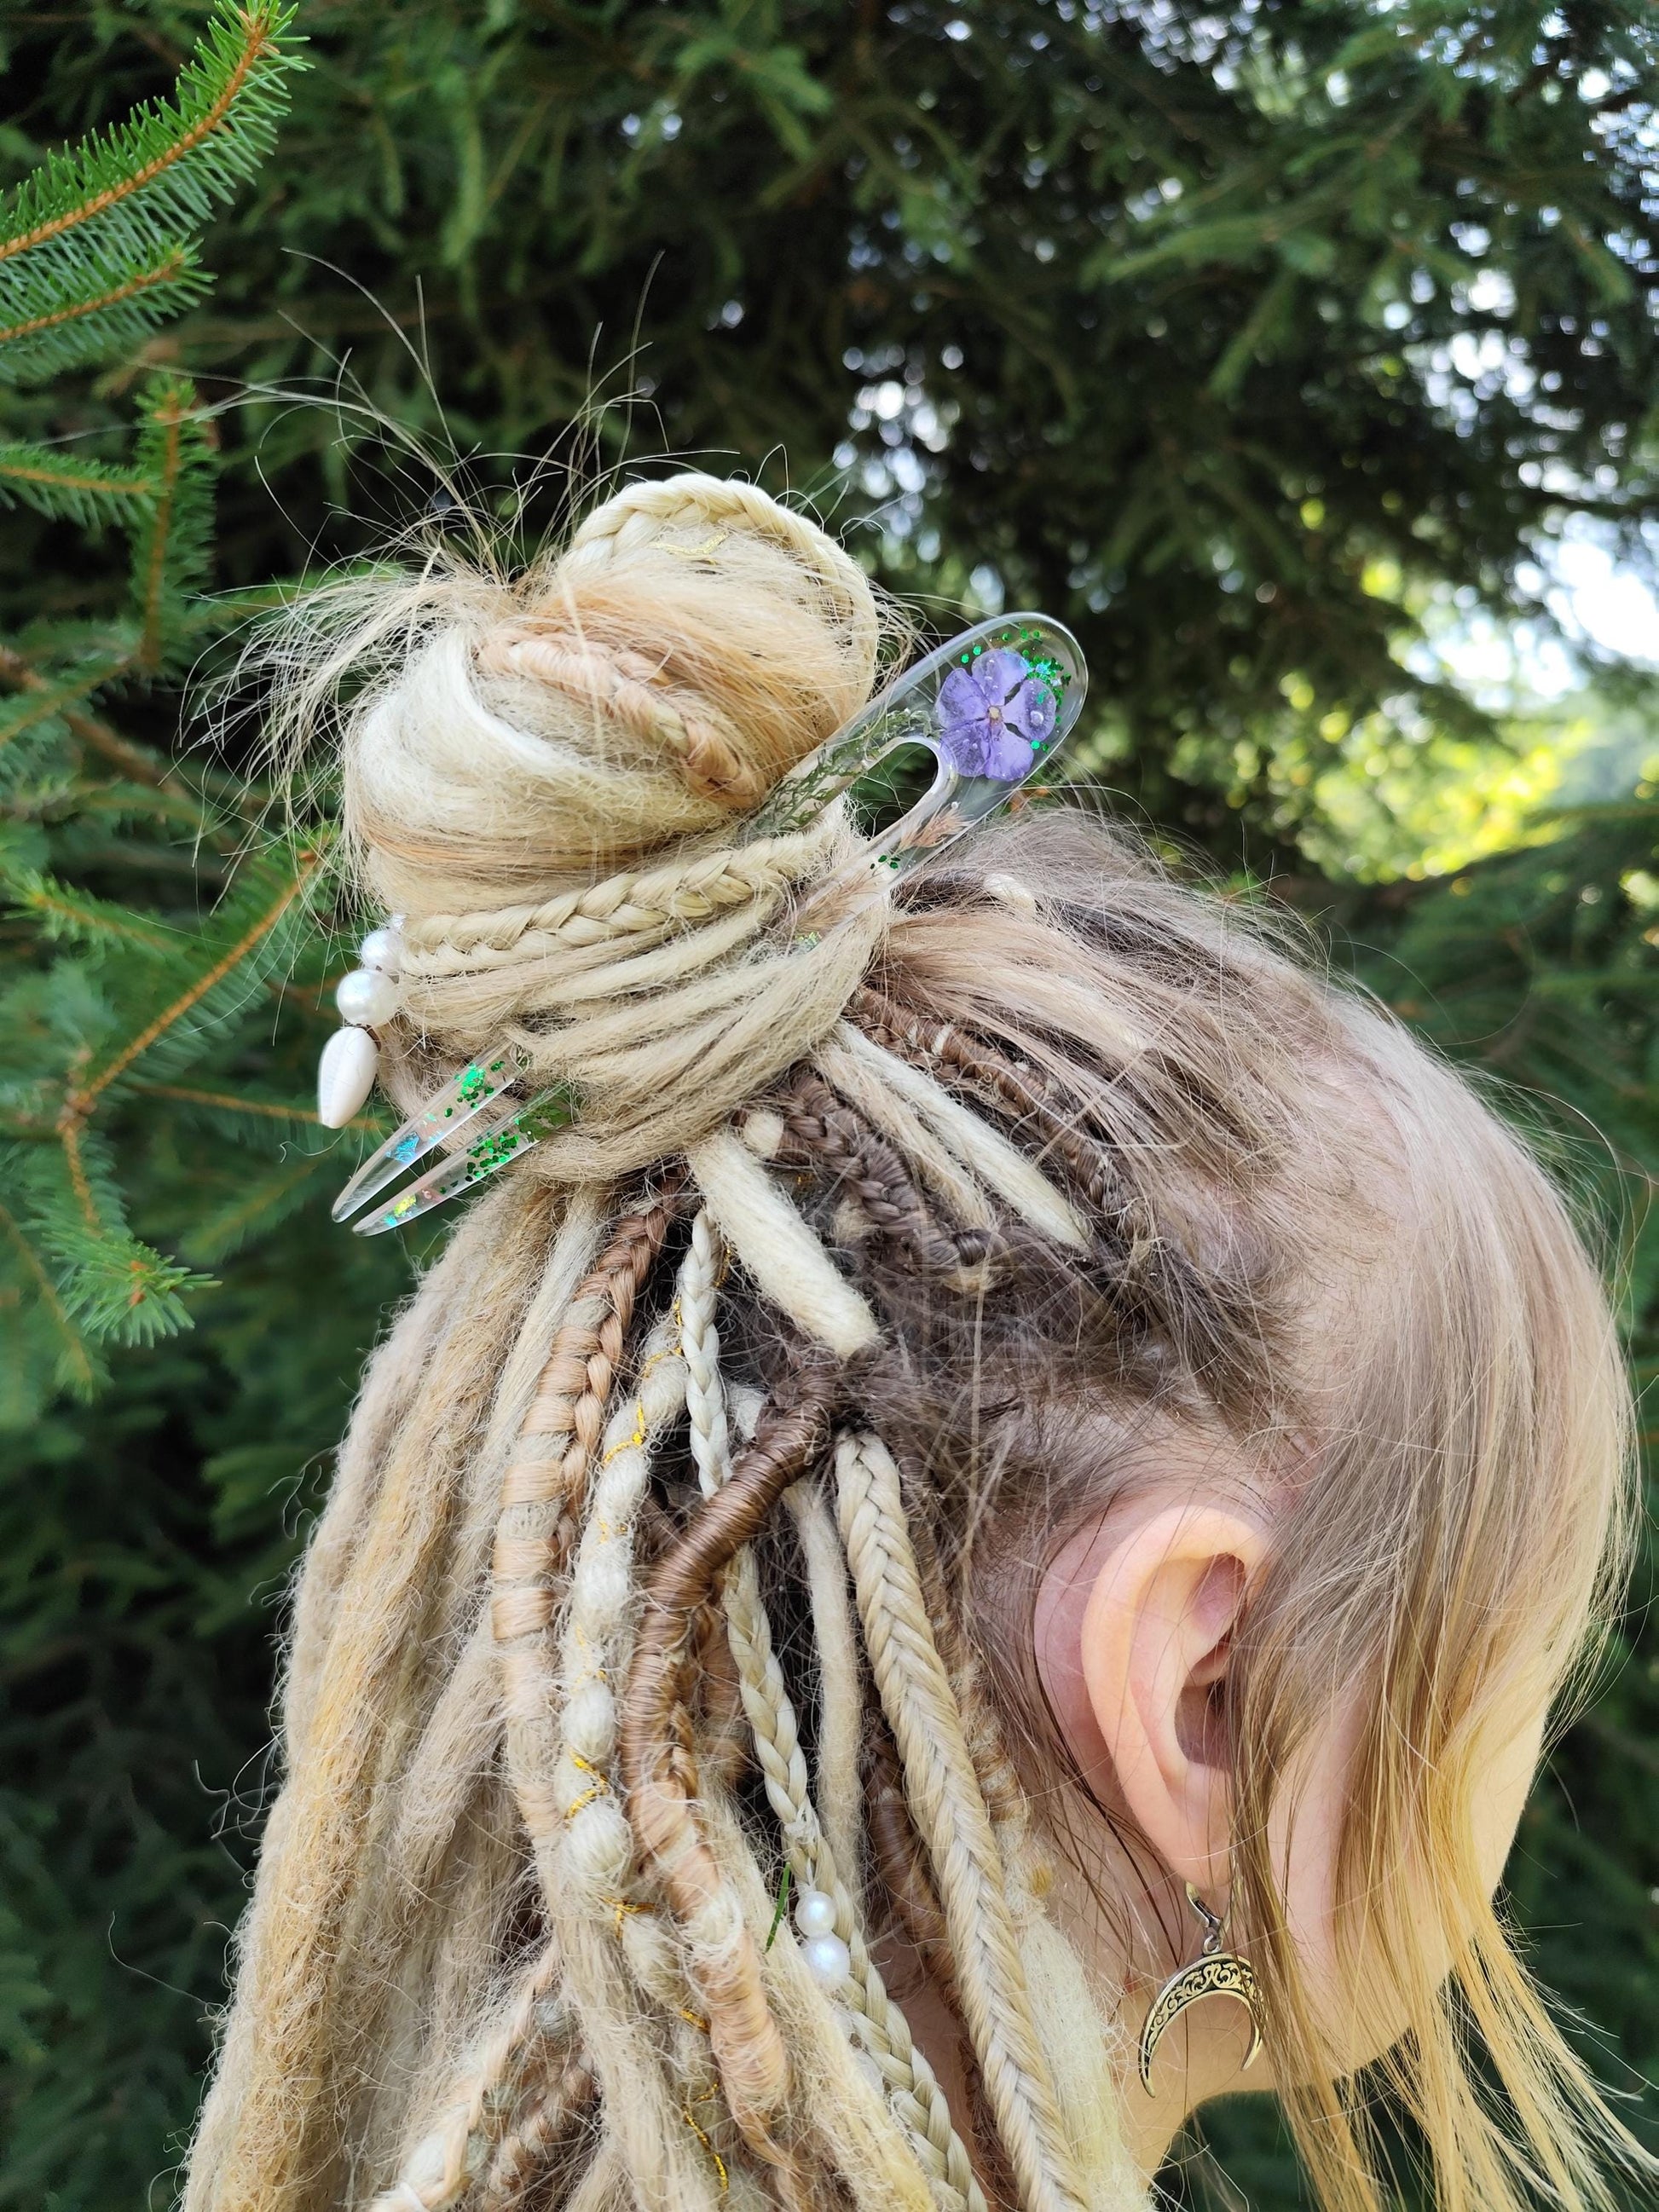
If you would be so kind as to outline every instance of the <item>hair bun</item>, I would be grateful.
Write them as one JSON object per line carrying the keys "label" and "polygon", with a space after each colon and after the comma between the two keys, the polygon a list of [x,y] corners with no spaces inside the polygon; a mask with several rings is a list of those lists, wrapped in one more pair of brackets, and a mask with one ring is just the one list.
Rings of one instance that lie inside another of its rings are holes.
{"label": "hair bun", "polygon": [[345,747],[345,820],[362,872],[375,896],[411,921],[520,902],[632,866],[659,848],[706,834],[753,808],[791,765],[857,711],[873,684],[882,623],[873,592],[859,565],[817,525],[749,484],[688,473],[629,486],[588,516],[565,548],[510,583],[465,569],[423,579],[404,619],[405,651],[348,727]]}

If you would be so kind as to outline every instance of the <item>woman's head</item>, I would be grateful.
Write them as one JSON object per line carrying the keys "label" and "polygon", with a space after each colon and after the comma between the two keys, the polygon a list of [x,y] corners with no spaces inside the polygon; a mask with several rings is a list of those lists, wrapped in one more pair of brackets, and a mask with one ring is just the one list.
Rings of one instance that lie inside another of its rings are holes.
{"label": "woman's head", "polygon": [[[539,1148],[462,1224],[377,1358],[299,1595],[285,1717],[290,1778],[268,1839],[223,2064],[192,2166],[192,2207],[570,2203],[1110,2207],[1134,2195],[1118,2115],[1139,2010],[1188,1942],[1166,1909],[1186,1880],[1220,1905],[1261,1979],[1271,2068],[1332,2206],[1370,2202],[1343,2075],[1383,2051],[1458,2205],[1507,2206],[1510,2171],[1465,2066],[1470,2021],[1497,2058],[1537,2167],[1572,2203],[1591,2187],[1560,2085],[1595,2111],[1504,1943],[1489,1899],[1547,1710],[1605,1604],[1623,1530],[1626,1403],[1605,1302],[1565,1211],[1528,1153],[1461,1080],[1244,910],[1174,884],[1129,842],[1068,811],[1026,814],[854,913],[791,918],[850,846],[840,814],[797,837],[744,841],[741,821],[773,781],[861,703],[892,623],[828,538],[750,489],[684,477],[622,494],[524,583],[453,574],[313,611],[298,719],[347,678],[345,811],[362,880],[409,915],[392,1083],[406,1102],[501,1033],[582,1098],[577,1127]],[[1224,2017],[1159,2057],[1164,2130],[1243,2057]],[[809,1890],[798,1941],[776,1927],[787,1881]]]}

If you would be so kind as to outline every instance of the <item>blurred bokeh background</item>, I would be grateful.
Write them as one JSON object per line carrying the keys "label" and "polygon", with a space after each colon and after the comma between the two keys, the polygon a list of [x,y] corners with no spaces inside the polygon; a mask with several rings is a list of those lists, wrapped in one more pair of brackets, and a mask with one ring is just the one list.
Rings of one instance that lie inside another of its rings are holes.
{"label": "blurred bokeh background", "polygon": [[[0,177],[20,187],[0,224],[0,2204],[77,2212],[169,2198],[270,1783],[268,1711],[283,1595],[378,1321],[424,1252],[343,1237],[326,1206],[356,1149],[307,1123],[307,1092],[351,924],[319,887],[318,829],[275,840],[247,714],[204,744],[204,700],[260,614],[299,576],[484,516],[525,547],[611,469],[677,456],[806,495],[939,629],[1007,604],[1052,609],[1082,636],[1094,681],[1073,766],[1082,789],[1244,899],[1284,901],[1401,1013],[1495,1088],[1581,1197],[1617,1288],[1639,1381],[1659,1352],[1648,1179],[1659,1161],[1659,617],[1657,21],[1647,0],[306,0],[284,95],[276,10],[176,0],[14,0],[0,11],[5,69]],[[1589,1705],[1555,1749],[1510,1869],[1513,1912],[1596,2068],[1644,2125],[1659,2045],[1659,1648],[1646,1633],[1647,1565]],[[1218,2112],[1165,2177],[1175,2193],[1289,2209],[1301,2191],[1270,2110],[1247,2100]],[[218,43],[167,106],[42,179],[51,154],[162,100],[212,20]]]}

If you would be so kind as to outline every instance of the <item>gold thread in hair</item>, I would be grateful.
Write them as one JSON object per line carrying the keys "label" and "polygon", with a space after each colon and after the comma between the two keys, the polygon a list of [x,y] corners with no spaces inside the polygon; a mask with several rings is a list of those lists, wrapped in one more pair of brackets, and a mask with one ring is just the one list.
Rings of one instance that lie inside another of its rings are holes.
{"label": "gold thread in hair", "polygon": [[605,1774],[580,1753],[572,1751],[568,1753],[572,1764],[579,1770],[592,1778],[590,1784],[565,1811],[564,1818],[567,1822],[573,1820],[590,1804],[601,1796],[611,1793],[611,1784]]}
{"label": "gold thread in hair", "polygon": [[620,1443],[613,1446],[604,1455],[601,1464],[607,1465],[624,1450],[641,1448],[646,1441],[646,1415],[642,1398],[636,1405],[635,1427],[633,1432]]}
{"label": "gold thread in hair", "polygon": [[[697,2122],[689,2105],[682,2108],[682,2116],[705,2149],[715,2167],[722,2193],[728,2190],[729,2179],[726,2166],[708,2134]],[[685,2017],[690,2020],[693,2016],[688,2013]]]}

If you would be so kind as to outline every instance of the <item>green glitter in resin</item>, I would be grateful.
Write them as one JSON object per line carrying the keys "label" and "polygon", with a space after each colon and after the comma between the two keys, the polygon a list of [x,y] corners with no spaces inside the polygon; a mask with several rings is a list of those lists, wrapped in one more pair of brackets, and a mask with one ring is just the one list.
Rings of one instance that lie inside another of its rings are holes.
{"label": "green glitter in resin", "polygon": [[517,1124],[514,1122],[479,1138],[467,1150],[469,1181],[487,1175],[510,1159],[525,1139]]}

